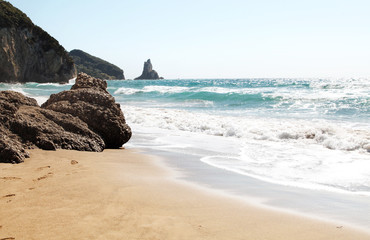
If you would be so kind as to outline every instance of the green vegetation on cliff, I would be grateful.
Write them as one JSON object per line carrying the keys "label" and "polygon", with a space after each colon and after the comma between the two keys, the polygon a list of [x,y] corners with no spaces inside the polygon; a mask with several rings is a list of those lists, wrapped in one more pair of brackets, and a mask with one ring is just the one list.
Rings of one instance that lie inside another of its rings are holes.
{"label": "green vegetation on cliff", "polygon": [[75,63],[78,72],[83,72],[96,78],[108,80],[116,80],[125,79],[124,77],[123,70],[116,66],[108,62],[97,57],[91,55],[81,50],[72,50],[69,54],[73,59]]}
{"label": "green vegetation on cliff", "polygon": [[[42,47],[44,51],[49,51],[47,50],[53,49],[60,55],[64,55],[67,59],[70,64],[73,64],[73,60],[70,58],[65,50],[59,43],[56,39],[51,36],[45,31],[39,27],[33,24],[30,18],[24,13],[10,4],[10,3],[6,1],[0,0],[0,28],[8,28],[13,27],[22,29],[26,28],[31,30],[40,37],[43,42]],[[28,41],[32,41],[32,39],[28,39]]]}
{"label": "green vegetation on cliff", "polygon": [[0,1],[0,28],[13,27],[27,28],[31,28],[35,27],[31,20],[27,17],[28,16],[18,9],[14,7],[8,2],[1,0]]}

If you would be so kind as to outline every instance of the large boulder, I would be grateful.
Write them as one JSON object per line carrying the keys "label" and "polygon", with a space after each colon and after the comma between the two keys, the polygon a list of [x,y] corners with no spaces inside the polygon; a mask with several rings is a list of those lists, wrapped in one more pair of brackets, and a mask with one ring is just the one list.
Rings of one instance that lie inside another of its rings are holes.
{"label": "large boulder", "polygon": [[108,93],[106,81],[92,77],[83,73],[79,73],[75,83],[70,90],[51,95],[49,99],[40,107],[62,113],[70,114],[77,117],[87,124],[89,128],[100,136],[104,140],[106,148],[119,148],[130,139],[132,134],[129,126],[127,125],[119,104],[115,102],[115,99]]}
{"label": "large boulder", "polygon": [[105,148],[119,148],[131,138],[131,129],[126,123],[119,104],[115,103],[114,98],[108,93],[106,81],[100,80],[82,73],[77,76],[76,82],[69,91],[64,91],[60,93],[51,95],[49,100],[40,108],[35,100],[13,91],[0,91],[0,162],[17,163],[21,162],[29,155],[26,150],[30,148],[38,148],[46,150],[65,149],[87,151],[101,151]]}
{"label": "large boulder", "polygon": [[40,108],[37,104],[36,100],[25,96],[20,93],[12,91],[0,91],[0,162],[18,163],[23,161],[24,157],[28,157],[27,148],[40,148],[46,150],[54,150],[58,148],[88,151],[102,151],[105,146],[104,142],[100,136],[89,129],[88,125],[77,117],[68,114]]}
{"label": "large boulder", "polygon": [[140,77],[135,78],[135,80],[150,80],[161,79],[158,74],[155,70],[153,70],[152,64],[150,59],[149,59],[145,62],[144,63],[143,71]]}

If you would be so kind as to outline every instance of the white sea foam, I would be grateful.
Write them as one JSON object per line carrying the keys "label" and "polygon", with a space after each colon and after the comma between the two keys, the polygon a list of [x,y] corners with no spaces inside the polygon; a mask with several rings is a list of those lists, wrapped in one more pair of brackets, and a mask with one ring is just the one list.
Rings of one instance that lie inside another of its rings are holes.
{"label": "white sea foam", "polygon": [[40,105],[40,106],[44,103],[49,99],[49,97],[43,96],[30,96],[37,100],[38,105]]}
{"label": "white sea foam", "polygon": [[345,154],[338,152],[334,152],[326,149],[303,146],[294,146],[281,143],[258,143],[253,141],[244,145],[239,156],[232,157],[220,155],[203,157],[201,161],[210,165],[240,174],[259,179],[264,181],[288,186],[345,193],[352,193],[366,195],[370,195],[370,175],[367,170],[370,166],[369,161],[365,158],[357,153],[349,153]]}
{"label": "white sea foam", "polygon": [[263,92],[272,92],[274,88],[237,88],[215,87],[200,87],[202,88],[194,87],[189,87],[169,86],[146,86],[142,88],[136,88],[122,87],[116,90],[113,94],[120,94],[131,95],[139,93],[157,92],[162,94],[167,93],[175,93],[192,92],[196,93],[203,92],[226,94],[236,93],[237,94],[257,94]]}
{"label": "white sea foam", "polygon": [[[242,117],[222,116],[203,113],[196,113],[182,110],[151,108],[144,108],[125,106],[124,110],[127,122],[135,128],[156,129],[162,129],[173,132],[165,136],[158,136],[161,141],[169,146],[176,144],[188,145],[193,143],[193,148],[199,148],[199,141],[194,143],[194,138],[203,138],[202,150],[220,152],[216,155],[204,155],[201,160],[206,163],[216,167],[257,178],[266,181],[293,186],[342,192],[352,192],[364,194],[370,194],[370,151],[370,129],[368,125],[350,126],[339,122],[335,123],[322,120],[313,121],[293,119],[280,119],[256,117]],[[232,150],[226,146],[231,140],[239,151]],[[168,135],[174,136],[167,141]]]}
{"label": "white sea foam", "polygon": [[178,93],[185,92],[189,90],[189,87],[171,86],[145,86],[143,89],[144,92],[152,92],[169,93]]}
{"label": "white sea foam", "polygon": [[40,105],[41,105],[45,102],[46,102],[49,97],[47,96],[36,96],[26,92],[22,87],[23,86],[14,86],[10,89],[13,91],[15,91],[21,93],[26,96],[29,97],[36,99],[37,103]]}
{"label": "white sea foam", "polygon": [[319,90],[316,91],[308,90],[292,91],[292,89],[282,89],[276,90],[272,92],[262,93],[263,97],[281,98],[286,100],[290,99],[291,100],[316,100],[314,101],[326,100],[330,101],[337,100],[343,100],[348,99],[368,97],[369,93],[367,89],[359,89],[341,89]]}
{"label": "white sea foam", "polygon": [[174,108],[178,107],[185,108],[197,108],[212,107],[214,104],[214,102],[212,101],[197,99],[191,99],[181,102],[172,102],[162,103],[161,106],[165,108]]}
{"label": "white sea foam", "polygon": [[140,89],[130,88],[122,87],[118,89],[114,92],[114,94],[118,94],[131,95],[142,92],[144,92]]}
{"label": "white sea foam", "polygon": [[276,90],[274,88],[270,87],[264,87],[244,88],[236,88],[218,87],[205,87],[201,88],[192,90],[195,92],[206,92],[224,94],[263,94],[261,93],[268,94],[272,93]]}
{"label": "white sea foam", "polygon": [[22,85],[18,84],[13,85],[10,89],[10,90],[21,93],[26,96],[30,97],[28,93],[27,93],[23,90]]}
{"label": "white sea foam", "polygon": [[179,93],[184,92],[189,90],[191,88],[185,87],[181,87],[177,86],[173,87],[169,86],[146,86],[140,89],[134,88],[121,87],[114,92],[114,94],[121,94],[130,95],[134,94],[141,93],[158,92],[163,94],[166,93]]}
{"label": "white sea foam", "polygon": [[68,85],[74,85],[75,83],[76,78],[73,78],[68,81]]}
{"label": "white sea foam", "polygon": [[[367,154],[359,152],[351,152],[335,151],[315,145],[308,145],[301,142],[290,143],[280,142],[251,142],[245,144],[239,156],[240,161],[244,163],[244,169],[240,169],[245,173],[249,173],[288,185],[320,189],[330,189],[358,192],[365,188],[370,192],[370,175],[367,170],[370,165]],[[232,170],[236,166],[228,165]]]}
{"label": "white sea foam", "polygon": [[324,80],[320,79],[314,79],[310,81],[309,80],[310,86],[310,87],[318,89],[369,89],[370,85],[369,79],[364,78],[361,78],[357,79],[328,79]]}
{"label": "white sea foam", "polygon": [[128,120],[134,123],[139,123],[149,127],[158,127],[166,129],[177,130],[192,132],[199,132],[210,135],[258,140],[263,140],[275,142],[303,142],[306,144],[316,144],[329,149],[349,151],[357,150],[361,152],[367,152],[370,141],[370,129],[364,128],[355,130],[351,127],[346,127],[337,122],[337,124],[321,120],[312,121],[306,120],[290,119],[257,118],[222,116],[203,113],[196,113],[183,110],[148,108],[142,108],[126,106],[125,111]]}

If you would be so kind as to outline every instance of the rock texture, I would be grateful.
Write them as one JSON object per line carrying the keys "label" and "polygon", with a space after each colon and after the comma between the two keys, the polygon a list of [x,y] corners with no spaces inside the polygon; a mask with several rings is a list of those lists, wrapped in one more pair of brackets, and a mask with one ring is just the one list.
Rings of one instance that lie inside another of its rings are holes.
{"label": "rock texture", "polygon": [[149,79],[147,80],[154,79],[161,79],[158,74],[155,70],[153,70],[152,64],[149,58],[145,63],[144,61],[144,66],[143,70],[142,75],[134,79],[136,80],[140,80]]}
{"label": "rock texture", "polygon": [[47,150],[54,150],[59,148],[86,151],[101,151],[105,148],[119,148],[131,138],[131,131],[125,120],[119,105],[115,103],[114,99],[106,90],[107,85],[105,81],[93,78],[85,74],[79,74],[74,85],[71,90],[52,95],[48,101],[41,107],[38,106],[36,100],[25,96],[20,93],[12,91],[0,91],[0,162],[17,163],[22,162],[24,158],[29,156],[26,149],[35,147]]}
{"label": "rock texture", "polygon": [[108,62],[97,57],[91,55],[81,50],[73,50],[68,53],[74,60],[76,66],[77,72],[83,72],[88,74],[93,77],[102,79],[111,80],[121,80],[125,79],[123,70],[116,66]]}
{"label": "rock texture", "polygon": [[54,150],[58,148],[79,150],[92,151],[102,151],[105,145],[101,137],[89,129],[87,124],[78,118],[71,115],[40,108],[37,104],[36,100],[31,98],[26,97],[20,93],[11,91],[2,91],[0,94],[0,106],[1,110],[0,117],[0,162],[6,162],[17,163],[22,162],[24,158],[29,155],[24,149],[37,147],[46,150]]}
{"label": "rock texture", "polygon": [[72,59],[61,45],[52,37],[46,32],[39,27],[34,25],[30,19],[21,11],[5,1],[0,1],[0,82],[26,82],[30,81],[37,82],[66,82],[70,79],[76,76],[76,70]]}
{"label": "rock texture", "polygon": [[91,77],[83,73],[79,73],[74,86],[68,91],[64,91],[60,93],[51,95],[48,101],[43,104],[42,108],[53,110],[58,112],[70,114],[79,117],[82,121],[86,122],[89,128],[101,136],[104,141],[107,148],[119,148],[131,138],[131,128],[127,125],[119,104],[115,103],[114,98],[106,91],[107,85],[105,81]]}

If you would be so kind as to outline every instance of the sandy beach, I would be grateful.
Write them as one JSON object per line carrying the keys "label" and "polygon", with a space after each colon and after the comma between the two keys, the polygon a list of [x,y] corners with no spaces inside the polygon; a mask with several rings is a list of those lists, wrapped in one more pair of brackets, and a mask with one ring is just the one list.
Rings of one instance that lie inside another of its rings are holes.
{"label": "sandy beach", "polygon": [[106,150],[101,153],[82,152],[63,150],[53,151],[31,150],[31,157],[19,165],[0,164],[0,239],[254,239],[295,239],[357,239],[370,239],[369,234],[352,229],[347,226],[340,226],[330,223],[318,221],[250,205],[242,201],[180,181],[175,178],[176,172],[166,167],[160,159],[144,155],[132,150],[121,149],[117,150]]}

